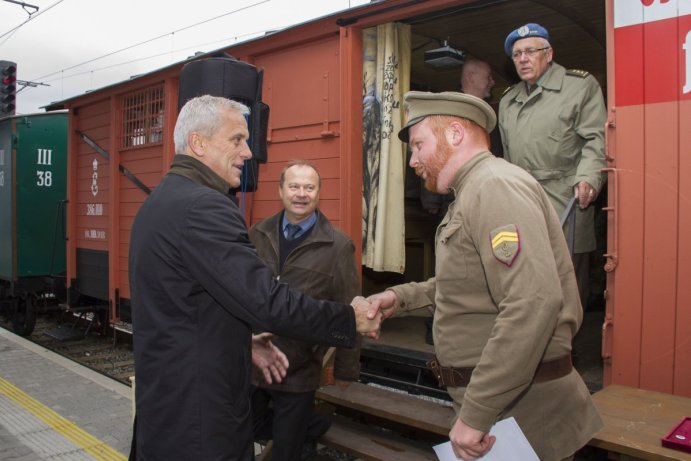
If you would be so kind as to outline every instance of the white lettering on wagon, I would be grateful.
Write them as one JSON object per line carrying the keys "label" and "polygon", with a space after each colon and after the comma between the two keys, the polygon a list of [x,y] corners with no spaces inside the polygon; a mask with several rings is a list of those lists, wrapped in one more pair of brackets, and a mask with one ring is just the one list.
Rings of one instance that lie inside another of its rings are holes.
{"label": "white lettering on wagon", "polygon": [[98,160],[94,158],[92,165],[92,169],[93,171],[92,176],[92,180],[91,191],[93,196],[95,197],[98,193]]}
{"label": "white lettering on wagon", "polygon": [[103,204],[101,203],[98,203],[94,204],[86,204],[87,210],[87,216],[102,216],[103,214]]}
{"label": "white lettering on wagon", "polygon": [[52,166],[52,149],[47,149],[37,148],[37,165],[39,169],[36,170],[37,179],[36,184],[39,187],[52,187],[53,181],[51,170],[43,169]]}
{"label": "white lettering on wagon", "polygon": [[84,236],[86,239],[105,240],[106,238],[106,230],[86,229],[85,232]]}

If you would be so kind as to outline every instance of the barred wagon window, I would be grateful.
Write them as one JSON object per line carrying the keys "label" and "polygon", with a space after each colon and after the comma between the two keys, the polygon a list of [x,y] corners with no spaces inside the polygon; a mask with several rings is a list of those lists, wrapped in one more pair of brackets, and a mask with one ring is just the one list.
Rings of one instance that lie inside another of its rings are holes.
{"label": "barred wagon window", "polygon": [[164,105],[164,89],[163,84],[134,92],[125,96],[123,102],[122,148],[138,147],[163,141]]}

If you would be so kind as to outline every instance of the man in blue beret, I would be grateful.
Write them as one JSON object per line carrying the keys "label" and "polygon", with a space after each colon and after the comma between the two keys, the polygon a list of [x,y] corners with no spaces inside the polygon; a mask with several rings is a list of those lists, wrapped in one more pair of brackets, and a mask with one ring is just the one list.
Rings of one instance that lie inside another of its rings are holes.
{"label": "man in blue beret", "polygon": [[521,81],[507,90],[500,101],[498,121],[505,159],[525,169],[541,183],[559,216],[563,215],[570,200],[575,197],[575,240],[572,254],[582,305],[588,301],[589,255],[596,247],[593,202],[604,185],[605,177],[601,170],[606,166],[604,147],[604,130],[606,111],[600,85],[592,75],[582,70],[566,69],[553,61],[553,52],[548,31],[539,24],[528,23],[509,33],[505,40],[504,51],[512,59]]}

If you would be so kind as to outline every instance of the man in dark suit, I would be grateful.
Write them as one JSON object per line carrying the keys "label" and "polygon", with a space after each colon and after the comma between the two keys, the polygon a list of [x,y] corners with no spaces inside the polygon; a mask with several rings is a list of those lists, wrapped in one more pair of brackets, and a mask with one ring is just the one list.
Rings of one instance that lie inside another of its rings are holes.
{"label": "man in dark suit", "polygon": [[248,237],[243,215],[228,191],[239,186],[243,163],[252,156],[247,143],[248,129],[245,117],[249,110],[243,105],[224,98],[202,96],[188,101],[179,114],[174,133],[176,153],[171,169],[142,205],[134,221],[130,240],[129,270],[133,315],[135,370],[137,381],[136,406],[136,456],[138,460],[228,460],[251,461],[253,457],[249,402],[252,328],[326,345],[353,347],[358,332],[376,332],[380,320],[369,322],[366,317],[367,303],[361,298],[353,299],[352,306],[335,302],[314,300],[279,282],[259,258]]}

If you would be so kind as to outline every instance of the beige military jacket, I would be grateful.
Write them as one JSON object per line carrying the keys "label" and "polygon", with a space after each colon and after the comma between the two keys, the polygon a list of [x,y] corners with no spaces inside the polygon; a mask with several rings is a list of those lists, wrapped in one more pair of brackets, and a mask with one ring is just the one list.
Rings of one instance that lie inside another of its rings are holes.
{"label": "beige military jacket", "polygon": [[[499,106],[498,121],[504,152],[504,158],[526,170],[542,184],[559,216],[562,216],[568,202],[573,196],[573,186],[585,180],[599,192],[603,186],[606,176],[600,170],[606,166],[604,146],[604,127],[606,120],[606,111],[602,94],[597,80],[587,72],[569,70],[553,62],[540,84],[528,96],[525,83],[521,82],[513,86],[502,98]],[[574,252],[579,253],[593,251],[596,247],[594,228],[594,206],[589,206],[586,210],[576,209],[576,234]]]}
{"label": "beige military jacket", "polygon": [[522,169],[484,152],[474,157],[457,172],[452,185],[456,197],[436,232],[436,277],[425,282],[400,285],[392,288],[397,295],[400,311],[435,306],[433,329],[435,351],[442,366],[475,367],[468,388],[448,388],[459,416],[466,424],[486,432],[495,421],[514,415],[542,461],[561,460],[581,448],[602,425],[584,382],[575,370],[563,378],[539,384],[530,383],[539,363],[563,356],[570,352],[572,339],[582,322],[582,314],[572,262],[554,209],[540,185]]}

